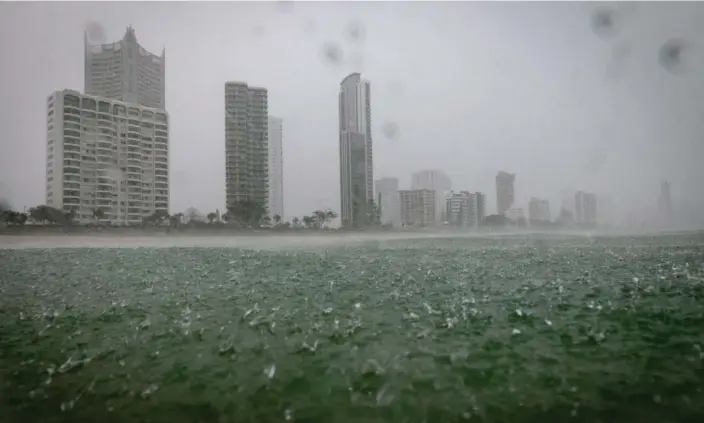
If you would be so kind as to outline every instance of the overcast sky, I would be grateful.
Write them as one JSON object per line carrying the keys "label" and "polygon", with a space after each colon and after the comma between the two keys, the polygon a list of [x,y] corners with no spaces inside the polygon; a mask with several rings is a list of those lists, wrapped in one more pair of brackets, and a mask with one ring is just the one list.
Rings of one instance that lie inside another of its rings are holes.
{"label": "overcast sky", "polygon": [[[171,212],[182,211],[191,205],[205,212],[224,208],[224,82],[231,79],[269,88],[269,112],[284,119],[285,206],[287,219],[327,206],[339,211],[338,100],[339,82],[355,70],[371,81],[375,179],[395,175],[406,188],[413,170],[442,169],[451,177],[454,189],[487,192],[489,212],[496,209],[494,177],[498,169],[517,173],[517,205],[525,207],[530,196],[550,198],[554,215],[558,210],[561,193],[577,188],[611,196],[619,212],[654,209],[661,179],[671,180],[675,207],[691,219],[704,214],[704,3],[635,3],[624,5],[614,17],[614,31],[595,31],[593,15],[598,3],[340,3],[299,3],[285,8],[276,3],[132,3],[20,3],[0,3],[0,195],[17,208],[44,203],[46,98],[54,89],[83,89],[84,67],[83,32],[89,20],[102,24],[107,42],[120,40],[131,24],[141,45],[156,54],[166,47],[166,103],[170,118]],[[670,40],[684,40],[680,62],[673,68],[664,67],[659,52]],[[340,63],[331,63],[323,53],[326,45],[338,45],[342,54]],[[382,131],[388,121],[398,125],[399,132],[389,140]],[[357,26],[362,37],[352,38],[348,28]]]}

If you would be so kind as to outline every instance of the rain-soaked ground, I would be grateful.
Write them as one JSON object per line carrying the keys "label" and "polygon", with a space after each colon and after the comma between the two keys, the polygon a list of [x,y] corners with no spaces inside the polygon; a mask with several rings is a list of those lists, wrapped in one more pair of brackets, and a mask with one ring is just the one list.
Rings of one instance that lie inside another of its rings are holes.
{"label": "rain-soaked ground", "polygon": [[704,422],[704,235],[588,237],[528,235],[499,237],[414,239],[320,244],[274,250],[248,250],[221,247],[125,248],[13,248],[0,250],[0,422],[420,422]]}

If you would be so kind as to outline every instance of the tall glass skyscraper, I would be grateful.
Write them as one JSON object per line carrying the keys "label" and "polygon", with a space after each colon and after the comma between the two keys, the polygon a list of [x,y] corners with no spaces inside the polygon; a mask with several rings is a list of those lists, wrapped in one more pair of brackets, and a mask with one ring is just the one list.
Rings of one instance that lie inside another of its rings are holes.
{"label": "tall glass skyscraper", "polygon": [[362,80],[360,73],[351,73],[341,83],[339,98],[339,117],[340,183],[341,205],[340,215],[343,226],[360,226],[364,224],[368,215],[371,211],[368,207],[374,198],[373,173],[373,160],[371,126],[370,82]]}

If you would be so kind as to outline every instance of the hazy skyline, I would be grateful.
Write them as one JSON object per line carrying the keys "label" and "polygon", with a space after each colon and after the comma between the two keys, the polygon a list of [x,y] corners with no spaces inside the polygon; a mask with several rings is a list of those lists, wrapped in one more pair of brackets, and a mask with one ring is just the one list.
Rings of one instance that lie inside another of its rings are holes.
{"label": "hazy skyline", "polygon": [[[84,90],[84,30],[88,21],[102,24],[106,43],[119,40],[131,24],[139,41],[148,51],[166,51],[166,93],[170,124],[171,213],[193,206],[205,213],[225,207],[225,149],[223,84],[234,80],[269,89],[269,114],[281,117],[286,125],[283,142],[286,219],[310,213],[314,208],[339,208],[338,92],[341,79],[354,71],[371,82],[375,178],[398,177],[401,189],[409,187],[412,172],[424,169],[442,169],[452,180],[453,189],[487,193],[487,215],[496,209],[494,181],[497,170],[516,174],[516,205],[526,208],[531,197],[549,198],[555,216],[561,193],[569,189],[609,195],[618,213],[656,207],[661,178],[670,181],[675,212],[704,217],[704,169],[704,46],[695,44],[704,38],[704,6],[700,3],[626,3],[614,21],[614,34],[595,31],[593,14],[599,3],[365,3],[298,3],[284,8],[275,3],[134,3],[0,3],[0,92],[5,94],[0,109],[0,196],[17,208],[44,203],[46,127],[46,97],[56,89]],[[668,70],[662,65],[664,45],[684,39],[680,66]]]}

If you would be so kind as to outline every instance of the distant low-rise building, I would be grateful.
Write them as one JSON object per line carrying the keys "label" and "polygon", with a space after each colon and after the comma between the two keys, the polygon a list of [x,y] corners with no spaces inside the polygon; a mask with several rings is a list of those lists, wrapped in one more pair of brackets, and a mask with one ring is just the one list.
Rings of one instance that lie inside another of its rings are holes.
{"label": "distant low-rise building", "polygon": [[402,190],[398,191],[401,209],[401,224],[404,226],[417,226],[422,227],[435,224],[436,220],[436,200],[435,191],[426,189],[419,189],[417,190]]}
{"label": "distant low-rise building", "polygon": [[520,208],[512,208],[508,210],[507,210],[505,214],[506,217],[512,221],[518,223],[525,221],[525,214],[524,209]]}
{"label": "distant low-rise building", "polygon": [[551,221],[550,204],[548,200],[544,199],[535,198],[531,198],[529,205],[529,219],[531,223],[546,223]]}

